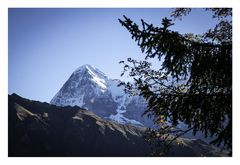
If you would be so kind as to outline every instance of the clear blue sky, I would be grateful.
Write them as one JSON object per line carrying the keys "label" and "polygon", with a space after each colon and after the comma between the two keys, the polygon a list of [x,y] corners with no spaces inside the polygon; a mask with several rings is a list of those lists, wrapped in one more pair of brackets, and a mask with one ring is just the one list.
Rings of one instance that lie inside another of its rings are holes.
{"label": "clear blue sky", "polygon": [[[120,74],[123,66],[118,64],[119,61],[124,60],[129,57],[140,59],[144,57],[126,29],[119,24],[118,19],[125,15],[138,23],[143,19],[147,22],[152,23],[157,26],[161,26],[161,22],[162,18],[170,16],[172,9],[9,9],[9,94],[16,93],[22,96],[30,99],[49,102],[70,76],[73,71],[81,65],[88,64],[98,68],[111,78],[120,78]],[[214,21],[211,17],[211,13],[198,9],[194,9],[192,13],[181,21],[176,21],[173,29],[183,33],[192,32],[196,34],[201,34],[214,25]]]}

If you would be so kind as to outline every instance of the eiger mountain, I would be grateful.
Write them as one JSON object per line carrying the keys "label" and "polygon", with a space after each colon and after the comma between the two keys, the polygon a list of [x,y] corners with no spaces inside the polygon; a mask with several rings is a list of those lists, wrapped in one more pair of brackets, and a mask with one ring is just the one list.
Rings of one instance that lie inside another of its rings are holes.
{"label": "eiger mountain", "polygon": [[[152,156],[152,152],[155,146],[150,145],[144,138],[147,128],[130,124],[120,124],[116,122],[103,119],[92,112],[75,106],[76,107],[62,107],[36,101],[25,99],[15,94],[13,94],[8,96],[8,139],[8,148],[9,156],[36,156],[86,156],[148,156]],[[173,143],[167,156],[228,156],[226,151],[221,151],[217,148],[202,141],[198,140],[184,138],[180,138],[181,144]]]}
{"label": "eiger mountain", "polygon": [[[143,113],[147,105],[145,101],[142,97],[138,96],[131,96],[125,93],[122,87],[118,86],[120,80],[108,78],[105,74],[98,69],[94,68],[90,65],[86,64],[78,68],[72,73],[70,77],[65,83],[59,91],[53,98],[50,102],[50,104],[61,106],[77,106],[88,110],[107,120],[112,120],[122,124],[130,124],[154,128],[153,120],[146,116],[142,116]],[[200,139],[206,142],[210,142],[214,138],[205,138],[205,136],[202,132],[198,132],[195,136],[190,132],[186,134],[183,137]],[[187,128],[182,122],[178,127]]]}
{"label": "eiger mountain", "polygon": [[142,97],[136,96],[131,96],[125,93],[122,87],[118,87],[119,80],[113,79],[108,78],[105,74],[98,69],[94,68],[90,65],[83,65],[74,71],[70,77],[51,101],[50,103],[59,106],[78,106],[87,109],[104,118],[116,121],[123,124],[129,123],[137,125],[146,126],[153,126],[152,120],[146,117],[141,116],[146,108],[146,104]]}

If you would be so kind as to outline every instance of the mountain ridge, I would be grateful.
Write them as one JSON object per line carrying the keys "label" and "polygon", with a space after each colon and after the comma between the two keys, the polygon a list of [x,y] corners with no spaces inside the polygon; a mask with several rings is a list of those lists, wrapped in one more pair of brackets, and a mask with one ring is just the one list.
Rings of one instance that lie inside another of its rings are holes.
{"label": "mountain ridge", "polygon": [[[125,124],[120,124],[116,122],[103,119],[92,112],[76,106],[72,107],[70,106],[62,107],[23,98],[15,94],[8,96],[8,115],[9,122],[8,127],[8,134],[9,156],[29,156],[37,157],[41,156],[86,156],[115,156],[135,157],[144,156],[153,156],[151,148],[157,146],[151,146],[144,138],[147,128],[138,126]],[[221,151],[215,147],[200,140],[196,140],[181,138],[179,139],[183,141],[183,145],[173,144],[168,156],[228,156],[225,151]]]}

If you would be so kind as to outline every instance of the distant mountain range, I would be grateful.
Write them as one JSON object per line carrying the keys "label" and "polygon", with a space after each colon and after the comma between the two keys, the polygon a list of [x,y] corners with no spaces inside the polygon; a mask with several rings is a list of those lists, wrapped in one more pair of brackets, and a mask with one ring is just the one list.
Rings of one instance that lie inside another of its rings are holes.
{"label": "distant mountain range", "polygon": [[94,68],[90,65],[84,65],[75,70],[70,77],[59,91],[49,103],[60,106],[78,106],[89,110],[106,119],[117,121],[119,123],[125,124],[128,123],[143,126],[147,126],[149,127],[153,125],[153,121],[147,117],[142,115],[147,105],[143,98],[139,96],[131,96],[125,93],[122,87],[118,86],[120,80],[108,78],[105,74],[98,69]]}
{"label": "distant mountain range", "polygon": [[[82,109],[76,106],[73,107],[69,106],[62,107],[36,101],[25,99],[15,94],[9,95],[8,110],[9,123],[8,124],[8,130],[9,156],[91,156],[151,156],[152,150],[155,146],[149,145],[149,143],[143,138],[146,133],[146,128],[144,127],[128,124],[120,124],[116,122],[103,119],[89,110]],[[174,142],[167,156],[227,156],[227,153],[219,150],[219,149],[200,140],[194,140],[183,138],[179,138],[183,142],[181,146]]]}

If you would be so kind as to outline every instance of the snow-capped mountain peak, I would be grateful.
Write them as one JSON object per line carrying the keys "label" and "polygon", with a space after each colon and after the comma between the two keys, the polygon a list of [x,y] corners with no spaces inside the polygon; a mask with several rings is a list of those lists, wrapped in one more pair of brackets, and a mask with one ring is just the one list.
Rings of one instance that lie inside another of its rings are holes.
{"label": "snow-capped mountain peak", "polygon": [[105,92],[107,88],[106,82],[107,78],[107,76],[102,72],[98,69],[97,68],[93,68],[91,65],[87,64],[86,64],[82,66],[77,69],[73,72],[73,75],[80,77],[87,76],[85,75],[89,76],[90,80],[98,86],[101,92]]}
{"label": "snow-capped mountain peak", "polygon": [[120,123],[130,123],[140,125],[142,125],[142,119],[141,115],[144,110],[146,105],[142,98],[138,96],[132,97],[125,93],[122,87],[118,87],[119,80],[113,79],[109,79],[104,73],[88,64],[86,64],[76,69],[70,77],[59,91],[53,98],[50,103],[60,106],[74,106],[76,105],[94,112],[98,115],[105,118],[116,121]]}
{"label": "snow-capped mountain peak", "polygon": [[107,77],[106,78],[108,77],[102,72],[98,69],[91,66],[92,65],[86,64],[82,66],[81,66],[74,71],[73,74],[79,74],[79,72],[87,72],[93,76]]}

